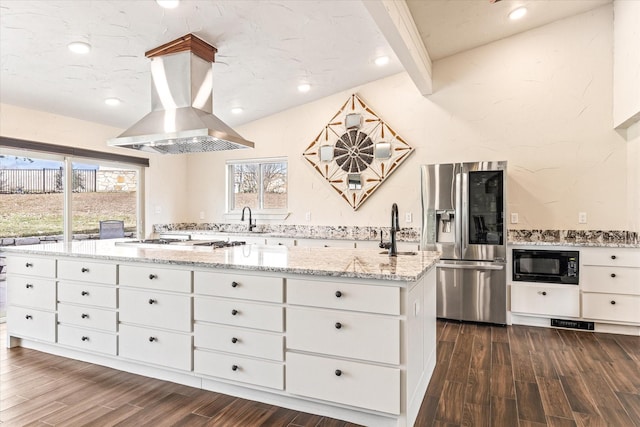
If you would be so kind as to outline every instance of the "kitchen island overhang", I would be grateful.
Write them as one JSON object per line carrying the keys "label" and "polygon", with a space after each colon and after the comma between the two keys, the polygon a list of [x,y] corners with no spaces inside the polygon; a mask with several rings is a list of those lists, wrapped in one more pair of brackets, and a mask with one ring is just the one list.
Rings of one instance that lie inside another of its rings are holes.
{"label": "kitchen island overhang", "polygon": [[[229,248],[135,248],[115,245],[113,241],[82,241],[7,248],[9,300],[8,321],[9,346],[20,345],[97,364],[219,392],[368,425],[413,425],[435,365],[435,266],[439,254],[431,251],[391,258],[377,250],[330,248],[288,248],[280,246],[249,245]],[[44,322],[45,334],[34,333],[30,326],[34,322]],[[103,323],[91,323],[89,319],[108,318]],[[46,297],[33,299],[33,294],[42,291]],[[90,300],[101,293],[107,295],[101,300]]]}

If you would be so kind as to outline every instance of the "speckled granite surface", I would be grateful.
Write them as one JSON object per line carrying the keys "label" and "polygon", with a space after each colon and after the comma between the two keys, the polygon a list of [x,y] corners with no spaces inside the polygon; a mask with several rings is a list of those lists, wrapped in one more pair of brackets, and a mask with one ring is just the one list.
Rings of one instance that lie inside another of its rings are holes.
{"label": "speckled granite surface", "polygon": [[256,245],[250,245],[213,249],[209,247],[179,246],[159,246],[148,245],[144,247],[120,246],[116,245],[114,240],[105,241],[95,240],[74,242],[69,244],[55,243],[14,247],[5,247],[0,249],[8,254],[15,253],[89,258],[122,262],[147,262],[160,264],[276,272],[332,277],[374,279],[396,281],[401,287],[403,282],[410,282],[418,280],[438,261],[438,252],[419,252],[415,255],[405,255],[392,258],[376,249],[313,248]]}
{"label": "speckled granite surface", "polygon": [[640,243],[638,233],[629,231],[622,231],[614,230],[610,231],[600,230],[508,230],[508,241],[510,244],[525,245],[548,245],[571,246],[602,247],[627,247],[636,248],[640,247]]}

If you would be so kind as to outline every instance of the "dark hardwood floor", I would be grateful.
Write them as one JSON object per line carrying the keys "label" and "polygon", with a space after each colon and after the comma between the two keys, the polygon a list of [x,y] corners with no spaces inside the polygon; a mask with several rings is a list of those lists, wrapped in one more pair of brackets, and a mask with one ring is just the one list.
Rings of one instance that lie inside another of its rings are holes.
{"label": "dark hardwood floor", "polygon": [[[577,426],[640,427],[640,337],[636,337],[518,326],[498,327],[443,321],[438,321],[438,363],[421,408],[417,426],[479,426],[496,427]],[[113,426],[289,426],[355,426],[345,422],[165,382],[22,348],[6,349],[5,324],[0,324],[0,421],[3,426]]]}

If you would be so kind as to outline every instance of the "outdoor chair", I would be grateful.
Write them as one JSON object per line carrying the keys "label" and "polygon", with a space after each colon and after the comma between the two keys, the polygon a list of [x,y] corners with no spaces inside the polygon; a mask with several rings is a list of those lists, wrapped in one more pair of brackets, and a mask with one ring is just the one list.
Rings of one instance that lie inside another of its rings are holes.
{"label": "outdoor chair", "polygon": [[124,221],[120,220],[106,220],[100,221],[99,234],[99,239],[103,239],[124,238]]}

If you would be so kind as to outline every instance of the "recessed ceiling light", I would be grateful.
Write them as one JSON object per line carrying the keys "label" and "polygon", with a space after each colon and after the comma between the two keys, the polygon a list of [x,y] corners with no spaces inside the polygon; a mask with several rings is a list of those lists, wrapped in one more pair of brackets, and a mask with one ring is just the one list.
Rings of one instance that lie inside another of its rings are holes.
{"label": "recessed ceiling light", "polygon": [[107,98],[104,100],[105,104],[106,104],[110,106],[116,106],[120,104],[121,102],[122,101],[117,98]]}
{"label": "recessed ceiling light", "polygon": [[305,83],[306,84],[300,84],[298,87],[298,91],[304,93],[309,91],[311,87],[310,85]]}
{"label": "recessed ceiling light", "polygon": [[383,56],[376,58],[375,61],[374,61],[377,66],[383,66],[388,64],[389,62],[389,57],[387,56]]}
{"label": "recessed ceiling light", "polygon": [[524,7],[520,7],[516,9],[515,9],[509,13],[508,17],[512,20],[516,20],[521,18],[526,15],[527,11],[528,10]]}
{"label": "recessed ceiling light", "polygon": [[235,107],[231,109],[231,112],[234,114],[239,114],[243,112],[243,109],[240,107]]}
{"label": "recessed ceiling light", "polygon": [[72,42],[68,44],[68,49],[72,52],[79,54],[85,54],[89,53],[91,49],[91,45],[85,42],[75,41],[77,42]]}
{"label": "recessed ceiling light", "polygon": [[162,7],[167,9],[171,9],[176,8],[179,4],[179,0],[156,0],[157,4]]}

